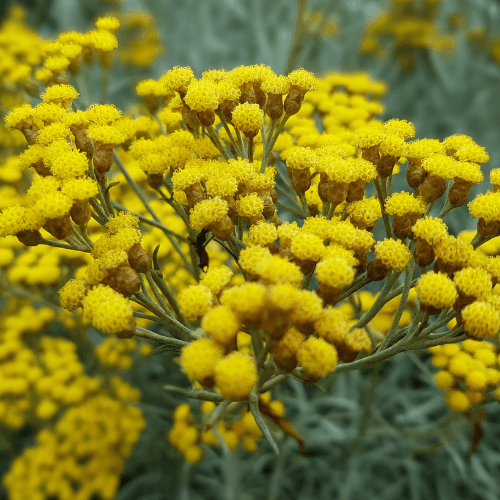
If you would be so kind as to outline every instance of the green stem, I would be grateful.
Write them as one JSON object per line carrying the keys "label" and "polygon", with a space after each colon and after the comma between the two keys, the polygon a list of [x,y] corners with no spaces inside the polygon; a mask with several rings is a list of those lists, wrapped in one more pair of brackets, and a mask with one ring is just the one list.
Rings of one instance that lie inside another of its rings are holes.
{"label": "green stem", "polygon": [[173,293],[168,286],[161,275],[160,276],[161,271],[151,271],[152,277],[158,287],[167,299],[177,318],[182,324],[186,326],[186,321],[179,309],[177,302]]}
{"label": "green stem", "polygon": [[211,127],[206,127],[204,128],[210,138],[215,146],[219,150],[226,161],[228,161],[229,157],[226,151],[212,125]]}
{"label": "green stem", "polygon": [[268,154],[265,156],[263,156],[260,172],[264,173],[267,167],[269,160],[269,156],[272,149],[277,139],[281,133],[287,121],[290,116],[286,112],[271,138],[267,144],[267,148]]}

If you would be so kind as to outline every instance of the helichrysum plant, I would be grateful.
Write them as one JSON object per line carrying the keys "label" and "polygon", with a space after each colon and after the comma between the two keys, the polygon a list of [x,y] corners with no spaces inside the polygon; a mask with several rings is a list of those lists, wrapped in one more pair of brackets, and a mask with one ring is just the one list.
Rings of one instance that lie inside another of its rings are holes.
{"label": "helichrysum plant", "polygon": [[[0,214],[0,259],[6,288],[25,297],[56,296],[64,311],[58,317],[74,335],[68,340],[31,334],[51,319],[51,309],[30,313],[26,324],[5,317],[0,340],[2,374],[0,422],[15,430],[32,421],[41,429],[34,444],[17,458],[3,481],[12,498],[113,498],[125,457],[129,456],[145,421],[136,405],[141,393],[108,370],[131,368],[134,350],[150,356],[174,350],[190,389],[165,385],[165,389],[202,402],[198,411],[185,402],[177,408],[168,439],[191,463],[201,459],[205,444],[232,449],[240,442],[251,453],[262,436],[279,452],[268,422],[296,439],[302,451],[307,445],[285,416],[285,407],[268,392],[291,377],[306,384],[323,384],[338,373],[369,367],[402,352],[431,348],[437,368],[436,383],[445,390],[448,406],[461,413],[491,397],[500,397],[496,340],[500,326],[500,299],[494,288],[500,278],[500,258],[487,255],[479,246],[500,234],[500,175],[491,172],[492,190],[469,201],[469,189],[483,180],[481,165],[489,161],[487,152],[470,137],[455,134],[441,141],[431,138],[415,139],[414,124],[401,119],[377,120],[386,86],[364,74],[332,73],[320,78],[301,68],[280,76],[265,64],[207,71],[198,79],[189,67],[173,67],[158,79],[141,80],[135,89],[144,107],[127,115],[111,104],[83,102],[87,91],[80,73],[94,65],[101,69],[103,98],[116,47],[117,18],[102,18],[91,33],[64,33],[44,47],[20,83],[33,94],[40,81],[44,86],[39,101],[16,106],[4,117],[12,152],[0,174],[9,194]],[[109,336],[94,352],[105,376],[89,377],[75,353],[76,346],[86,342],[86,324]],[[476,235],[468,239],[449,234],[445,215],[463,205],[478,222]],[[408,190],[392,192],[393,176],[406,177]],[[55,462],[66,463],[56,481],[52,473]],[[362,288],[380,283],[375,295]]]}

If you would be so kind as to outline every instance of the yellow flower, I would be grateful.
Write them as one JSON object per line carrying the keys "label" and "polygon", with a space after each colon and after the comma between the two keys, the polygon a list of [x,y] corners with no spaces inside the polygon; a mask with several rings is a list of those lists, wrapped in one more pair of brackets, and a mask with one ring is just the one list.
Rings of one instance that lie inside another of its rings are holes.
{"label": "yellow flower", "polygon": [[449,277],[443,273],[427,272],[419,278],[416,287],[416,292],[420,299],[422,305],[430,307],[439,310],[453,306],[458,296],[455,285]]}
{"label": "yellow flower", "polygon": [[224,347],[211,339],[204,338],[200,338],[182,349],[182,353],[180,362],[183,369],[186,374],[191,380],[195,380],[203,384],[207,383],[214,375],[215,369],[222,357],[224,352]]}
{"label": "yellow flower", "polygon": [[476,301],[471,304],[466,306],[461,312],[462,317],[465,330],[470,336],[478,340],[489,338],[494,338],[497,334],[500,328],[500,314],[493,305],[482,301]]}
{"label": "yellow flower", "polygon": [[258,134],[263,124],[263,114],[258,104],[243,103],[236,106],[232,113],[232,119],[235,128],[241,132],[247,137],[252,138]]}
{"label": "yellow flower", "polygon": [[306,341],[301,344],[297,353],[297,358],[302,367],[305,378],[311,381],[316,381],[324,377],[335,369],[338,361],[337,351],[331,344],[327,343],[324,339],[315,337],[309,337]]}
{"label": "yellow flower", "polygon": [[225,398],[233,400],[245,400],[252,390],[257,380],[257,372],[254,360],[250,356],[234,351],[222,359],[215,368],[215,377],[216,387]]}
{"label": "yellow flower", "polygon": [[202,329],[218,342],[229,347],[235,343],[237,333],[240,329],[241,325],[237,317],[230,307],[226,306],[216,306],[207,312],[203,317],[201,324]]}

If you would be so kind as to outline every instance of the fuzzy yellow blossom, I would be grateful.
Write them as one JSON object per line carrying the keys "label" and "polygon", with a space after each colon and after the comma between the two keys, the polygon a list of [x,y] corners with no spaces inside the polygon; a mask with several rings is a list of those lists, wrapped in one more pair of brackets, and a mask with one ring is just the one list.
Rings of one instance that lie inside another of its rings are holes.
{"label": "fuzzy yellow blossom", "polygon": [[216,387],[225,398],[233,400],[244,400],[247,398],[257,381],[257,372],[254,360],[249,356],[236,351],[221,359],[215,368],[215,379]]}
{"label": "fuzzy yellow blossom", "polygon": [[222,265],[217,267],[211,267],[201,278],[200,283],[209,289],[215,296],[219,295],[224,288],[229,284],[233,275],[233,271],[226,266]]}
{"label": "fuzzy yellow blossom", "polygon": [[263,115],[258,104],[242,103],[244,104],[238,104],[234,109],[232,113],[232,120],[235,128],[241,132],[247,137],[252,138],[258,134],[263,124]]}
{"label": "fuzzy yellow blossom", "polygon": [[445,398],[446,404],[453,410],[457,412],[462,413],[466,412],[470,407],[470,403],[465,393],[459,390],[451,390],[447,392]]}
{"label": "fuzzy yellow blossom", "polygon": [[257,273],[261,279],[265,284],[277,284],[288,283],[298,288],[304,276],[298,265],[285,259],[278,255],[274,255],[263,261],[257,269]]}
{"label": "fuzzy yellow blossom", "polygon": [[407,265],[412,255],[406,245],[400,241],[386,238],[385,240],[380,241],[375,244],[375,254],[376,258],[373,262],[377,261],[387,268],[397,272],[402,272]]}
{"label": "fuzzy yellow blossom", "polygon": [[446,308],[452,307],[458,296],[455,285],[451,279],[443,273],[427,272],[419,278],[416,288],[417,295],[419,296],[421,303],[423,307],[432,310],[440,310]]}
{"label": "fuzzy yellow blossom", "polygon": [[83,302],[87,292],[88,288],[85,280],[77,279],[72,279],[65,284],[63,288],[59,292],[59,296],[60,302],[62,307],[71,311],[75,310],[79,307],[83,307]]}
{"label": "fuzzy yellow blossom", "polygon": [[266,287],[258,283],[245,283],[245,284],[227,289],[223,293],[220,299],[220,304],[229,306],[243,321],[251,321],[259,318],[265,306],[265,301]]}
{"label": "fuzzy yellow blossom", "polygon": [[224,347],[211,339],[205,338],[201,338],[194,341],[189,345],[183,348],[180,361],[182,368],[190,380],[195,380],[205,385],[213,385],[213,380],[214,372],[217,365],[222,358],[224,351]]}
{"label": "fuzzy yellow blossom", "polygon": [[456,381],[453,375],[449,371],[445,370],[440,370],[435,374],[434,379],[437,386],[441,389],[451,389],[456,385]]}
{"label": "fuzzy yellow blossom", "polygon": [[67,118],[68,112],[64,108],[59,105],[52,102],[44,102],[37,105],[34,109],[34,116],[38,119],[43,121],[45,125],[48,125],[57,122],[63,122],[69,125]]}
{"label": "fuzzy yellow blossom", "polygon": [[165,74],[163,78],[164,84],[167,90],[174,90],[179,92],[184,96],[190,83],[194,77],[192,70],[188,67],[184,67],[176,66]]}
{"label": "fuzzy yellow blossom", "polygon": [[218,107],[219,101],[219,97],[217,91],[217,87],[215,83],[209,80],[192,81],[188,87],[184,100],[186,103],[193,111],[202,112],[214,110]]}
{"label": "fuzzy yellow blossom", "polygon": [[84,316],[92,321],[92,325],[106,333],[114,333],[120,338],[128,338],[132,336],[135,330],[135,322],[133,316],[133,310],[129,300],[119,293],[107,286],[100,284],[88,292],[83,302]]}
{"label": "fuzzy yellow blossom", "polygon": [[256,224],[252,225],[249,230],[249,241],[251,245],[256,245],[265,246],[270,248],[275,247],[275,243],[277,239],[277,233],[276,226],[272,224],[266,223],[261,221]]}
{"label": "fuzzy yellow blossom", "polygon": [[184,317],[189,320],[194,320],[203,316],[212,306],[213,297],[211,291],[206,286],[200,285],[192,285],[183,289],[178,296],[178,300],[179,308]]}
{"label": "fuzzy yellow blossom", "polygon": [[415,137],[415,129],[414,124],[405,120],[393,119],[384,122],[384,129],[388,135],[396,135],[400,137],[405,140]]}
{"label": "fuzzy yellow blossom", "polygon": [[493,305],[482,301],[476,301],[471,304],[467,305],[461,312],[462,317],[465,330],[472,338],[479,340],[496,337],[500,328],[500,314]]}
{"label": "fuzzy yellow blossom", "polygon": [[373,230],[377,222],[382,216],[380,204],[376,197],[366,198],[361,200],[352,202],[346,207],[346,211],[349,216],[349,219],[356,228],[369,230]]}
{"label": "fuzzy yellow blossom", "polygon": [[471,298],[482,300],[484,300],[491,291],[492,287],[491,275],[483,269],[476,269],[469,267],[455,272],[453,279],[459,291]]}
{"label": "fuzzy yellow blossom", "polygon": [[426,217],[418,219],[412,227],[412,232],[415,238],[423,240],[433,247],[448,236],[448,229],[445,223],[440,218]]}
{"label": "fuzzy yellow blossom", "polygon": [[54,85],[46,89],[46,92],[41,95],[42,100],[47,103],[52,103],[59,104],[67,108],[71,106],[73,100],[75,100],[79,95],[76,89],[70,85],[60,84],[62,85]]}
{"label": "fuzzy yellow blossom", "polygon": [[479,146],[476,144],[466,144],[459,147],[454,154],[455,158],[456,158],[460,161],[466,162],[481,163],[485,163],[489,161],[489,156],[483,147]]}
{"label": "fuzzy yellow blossom", "polygon": [[202,329],[213,339],[222,344],[231,347],[236,341],[236,333],[241,329],[241,324],[232,309],[226,306],[217,306],[207,312],[203,317],[201,324]]}
{"label": "fuzzy yellow blossom", "polygon": [[335,369],[338,361],[337,351],[331,344],[327,343],[324,339],[315,337],[309,337],[306,341],[302,343],[297,353],[297,358],[302,368],[305,378],[311,381],[317,381],[324,377]]}

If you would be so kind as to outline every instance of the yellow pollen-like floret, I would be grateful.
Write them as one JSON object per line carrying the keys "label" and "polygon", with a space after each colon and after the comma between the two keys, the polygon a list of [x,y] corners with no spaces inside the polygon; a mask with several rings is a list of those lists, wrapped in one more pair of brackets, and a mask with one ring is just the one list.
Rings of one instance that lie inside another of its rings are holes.
{"label": "yellow pollen-like floret", "polygon": [[405,244],[399,240],[387,239],[387,238],[382,241],[377,242],[374,249],[376,257],[382,261],[389,268],[396,272],[400,272],[405,269],[411,257],[411,253]]}
{"label": "yellow pollen-like floret", "polygon": [[5,123],[6,127],[10,130],[16,128],[24,123],[32,123],[34,115],[34,110],[32,106],[28,104],[23,104],[22,106],[14,108],[5,118]]}
{"label": "yellow pollen-like floret", "polygon": [[287,93],[289,89],[290,85],[289,81],[286,77],[281,75],[279,76],[271,74],[262,81],[261,85],[261,90],[269,94],[279,95],[283,95]]}
{"label": "yellow pollen-like floret", "polygon": [[318,162],[318,157],[314,150],[308,147],[295,147],[291,153],[286,156],[286,163],[287,167],[297,170],[303,170],[309,168],[317,168]]}
{"label": "yellow pollen-like floret", "polygon": [[386,135],[385,139],[379,144],[378,149],[382,156],[388,156],[398,158],[406,156],[407,152],[407,145],[404,141],[404,139],[397,135]]}
{"label": "yellow pollen-like floret", "polygon": [[249,228],[249,245],[271,246],[275,243],[278,237],[277,232],[276,226],[273,224],[262,222],[264,221],[260,221]]}
{"label": "yellow pollen-like floret", "polygon": [[60,192],[54,192],[38,199],[35,206],[41,217],[49,219],[50,218],[58,218],[70,213],[73,202],[72,199]]}
{"label": "yellow pollen-like floret", "polygon": [[253,358],[236,351],[231,353],[220,361],[215,368],[215,380],[216,386],[219,391],[226,399],[237,400],[243,400],[247,398],[257,381],[257,370]]}
{"label": "yellow pollen-like floret", "polygon": [[304,69],[297,69],[288,74],[286,77],[291,86],[298,88],[301,92],[313,91],[316,87],[315,82],[315,78],[314,74]]}
{"label": "yellow pollen-like floret", "polygon": [[75,310],[80,307],[83,307],[83,301],[86,295],[88,288],[85,280],[79,279],[72,279],[65,284],[59,291],[59,297],[61,305],[64,308],[71,311]]}
{"label": "yellow pollen-like floret", "polygon": [[46,92],[41,95],[42,100],[47,103],[63,104],[67,106],[71,104],[73,100],[77,98],[79,94],[75,88],[70,85],[61,84],[59,85],[54,85],[46,89]]}
{"label": "yellow pollen-like floret", "polygon": [[470,407],[470,402],[465,393],[459,390],[451,390],[447,392],[445,398],[446,404],[453,410],[457,412],[462,413],[466,412]]}
{"label": "yellow pollen-like floret", "polygon": [[454,155],[454,157],[461,161],[467,162],[480,163],[485,163],[489,161],[489,156],[483,147],[476,144],[468,144],[462,146],[458,148]]}
{"label": "yellow pollen-like floret", "polygon": [[115,127],[110,125],[90,125],[88,129],[88,136],[95,141],[104,145],[110,145],[114,146],[123,143],[125,140],[125,134]]}
{"label": "yellow pollen-like floret", "polygon": [[465,145],[474,144],[474,142],[472,138],[466,135],[460,134],[454,134],[448,137],[443,140],[443,143],[448,150],[449,151],[456,151],[461,147]]}
{"label": "yellow pollen-like floret", "polygon": [[95,26],[99,29],[109,31],[113,34],[120,26],[120,22],[116,17],[110,16],[106,16],[108,17],[99,17],[95,23]]}
{"label": "yellow pollen-like floret", "polygon": [[88,160],[85,153],[76,151],[69,151],[55,157],[51,162],[50,168],[53,175],[60,179],[65,180],[85,176],[88,170]]}
{"label": "yellow pollen-like floret", "polygon": [[120,230],[126,228],[135,228],[139,226],[139,218],[134,214],[130,212],[126,211],[120,211],[117,215],[111,216],[106,224],[108,230],[110,235],[116,234]]}
{"label": "yellow pollen-like floret", "polygon": [[468,204],[469,211],[472,218],[482,218],[485,222],[500,221],[500,192],[488,192],[484,194],[478,194],[477,197]]}
{"label": "yellow pollen-like floret", "polygon": [[192,110],[201,112],[205,111],[214,110],[219,106],[219,98],[217,90],[217,85],[213,82],[209,80],[192,81],[188,87],[184,100],[186,103]]}
{"label": "yellow pollen-like floret", "polygon": [[241,324],[238,318],[229,306],[217,306],[207,312],[203,317],[201,324],[202,329],[212,338],[223,345],[232,346],[236,339],[236,333],[241,329]]}
{"label": "yellow pollen-like floret", "polygon": [[351,284],[354,280],[356,273],[352,266],[343,258],[328,258],[318,263],[315,270],[315,273],[319,283],[330,286],[337,289],[342,289]]}
{"label": "yellow pollen-like floret", "polygon": [[257,283],[245,283],[245,284],[227,289],[223,293],[220,299],[220,304],[229,306],[243,321],[249,319],[255,319],[259,317],[265,306],[265,300],[266,288],[264,285]]}
{"label": "yellow pollen-like floret", "polygon": [[179,293],[178,298],[179,309],[186,319],[191,320],[195,320],[203,316],[212,306],[213,296],[210,290],[205,285],[192,285],[185,288]]}
{"label": "yellow pollen-like floret", "polygon": [[[69,126],[70,125],[66,119],[66,115],[70,114],[65,109],[59,105],[51,102],[44,102],[37,105],[34,109],[34,116],[39,119],[43,121],[45,125],[47,125],[56,122],[61,122],[65,123]],[[77,113],[70,113],[75,114]]]}
{"label": "yellow pollen-like floret", "polygon": [[444,179],[451,179],[455,177],[457,170],[457,166],[458,162],[452,157],[445,155],[437,154],[423,160],[422,162],[422,166],[427,172]]}
{"label": "yellow pollen-like floret", "polygon": [[238,188],[238,184],[235,178],[227,173],[212,177],[206,181],[206,190],[208,195],[212,197],[219,196],[221,197],[232,196],[235,194]]}
{"label": "yellow pollen-like floret", "polygon": [[265,284],[277,284],[288,283],[298,288],[303,280],[303,274],[298,265],[285,259],[278,255],[274,255],[262,263],[259,267],[257,273]]}
{"label": "yellow pollen-like floret", "polygon": [[312,380],[318,380],[326,376],[334,370],[338,362],[338,357],[336,349],[322,338],[310,337],[301,344],[297,354],[297,358],[302,367],[303,373],[306,378]]}
{"label": "yellow pollen-like floret", "polygon": [[97,182],[90,178],[82,178],[78,179],[70,179],[64,183],[61,189],[62,193],[68,196],[75,201],[83,201],[88,200],[92,198],[98,194],[98,187]]}
{"label": "yellow pollen-like floret", "polygon": [[402,216],[408,214],[424,214],[426,210],[426,204],[421,197],[416,197],[412,194],[403,191],[399,193],[395,193],[385,200],[385,207],[386,211],[389,215],[398,216]]}
{"label": "yellow pollen-like floret", "polygon": [[421,239],[434,246],[448,236],[448,228],[441,218],[424,217],[426,218],[420,218],[412,227],[412,231],[415,237]]}
{"label": "yellow pollen-like floret", "polygon": [[264,206],[264,202],[262,198],[255,193],[249,193],[251,194],[240,197],[237,201],[236,205],[236,209],[238,213],[241,217],[255,217],[262,213]]}
{"label": "yellow pollen-like floret", "polygon": [[491,275],[483,269],[477,269],[469,267],[455,272],[454,277],[454,281],[458,289],[465,294],[476,298],[477,299],[485,299],[492,289]]}
{"label": "yellow pollen-like floret", "polygon": [[429,157],[436,154],[444,155],[446,151],[446,147],[439,140],[435,139],[422,139],[420,140],[416,140],[408,143],[407,157],[411,159],[421,159]]}
{"label": "yellow pollen-like floret", "polygon": [[250,246],[240,251],[239,262],[240,266],[246,271],[252,274],[258,274],[262,266],[267,260],[271,258],[271,254],[268,248],[260,246]]}
{"label": "yellow pollen-like floret", "polygon": [[37,144],[44,146],[46,146],[60,139],[67,138],[71,132],[69,127],[63,123],[57,122],[49,125],[43,129],[39,131],[37,138]]}
{"label": "yellow pollen-like floret", "polygon": [[100,284],[88,292],[83,302],[84,313],[84,317],[91,319],[93,326],[106,333],[113,333],[118,334],[122,332],[130,330],[134,325],[133,314],[133,310],[129,300],[119,293],[107,286]]}
{"label": "yellow pollen-like floret", "polygon": [[214,295],[218,295],[230,282],[233,275],[233,271],[228,267],[223,265],[216,267],[211,267],[201,278],[200,284],[201,284],[208,288]]}
{"label": "yellow pollen-like floret", "polygon": [[386,133],[383,127],[379,125],[367,125],[367,126],[360,128],[355,131],[353,136],[351,140],[351,144],[362,149],[367,149],[371,147],[379,145],[385,138]]}
{"label": "yellow pollen-like floret", "polygon": [[212,223],[222,220],[228,213],[228,202],[218,197],[199,201],[191,211],[190,216],[190,225],[198,231],[200,231],[208,227]]}
{"label": "yellow pollen-like floret", "polygon": [[177,91],[186,92],[191,80],[195,77],[190,67],[183,67],[177,66],[167,72],[163,77],[165,86],[167,90],[173,90]]}
{"label": "yellow pollen-like floret", "polygon": [[262,112],[258,104],[242,103],[244,104],[238,104],[232,113],[232,116],[234,127],[248,137],[253,137],[258,134],[262,126],[264,117]]}
{"label": "yellow pollen-like floret", "polygon": [[180,362],[183,370],[191,380],[195,380],[201,383],[214,376],[214,372],[217,365],[222,358],[224,351],[224,347],[211,339],[205,338],[200,338],[182,349],[182,353]]}
{"label": "yellow pollen-like floret", "polygon": [[471,337],[480,340],[488,338],[492,338],[496,336],[500,328],[500,314],[494,306],[486,302],[480,301],[476,301],[464,308],[461,312],[462,317],[465,330]]}
{"label": "yellow pollen-like floret", "polygon": [[472,248],[470,244],[462,240],[449,235],[438,243],[434,249],[438,259],[444,263],[462,266],[467,265],[471,254]]}
{"label": "yellow pollen-like floret", "polygon": [[372,197],[350,203],[346,208],[346,211],[350,219],[355,225],[361,229],[369,228],[373,227],[382,216],[380,204],[376,197]]}
{"label": "yellow pollen-like floret", "polygon": [[117,120],[121,118],[122,114],[121,110],[120,110],[113,105],[107,104],[93,104],[86,110],[86,114],[89,120],[93,122],[97,125],[111,125]]}
{"label": "yellow pollen-like floret", "polygon": [[456,166],[456,172],[455,177],[465,181],[472,184],[476,184],[482,182],[483,176],[480,166],[476,163],[460,161]]}
{"label": "yellow pollen-like floret", "polygon": [[320,237],[310,233],[302,232],[293,235],[290,249],[293,255],[300,260],[310,260],[314,262],[318,262],[324,254],[325,248],[323,241]]}
{"label": "yellow pollen-like floret", "polygon": [[427,272],[419,278],[416,288],[417,295],[419,296],[421,303],[437,309],[442,309],[452,307],[458,296],[455,284],[446,274],[442,273]]}
{"label": "yellow pollen-like floret", "polygon": [[441,370],[435,374],[434,379],[437,386],[441,389],[450,389],[454,387],[456,383],[454,376],[448,371],[445,370]]}
{"label": "yellow pollen-like floret", "polygon": [[384,122],[384,128],[387,134],[395,135],[400,137],[405,140],[415,137],[415,129],[414,124],[405,120],[393,119]]}

